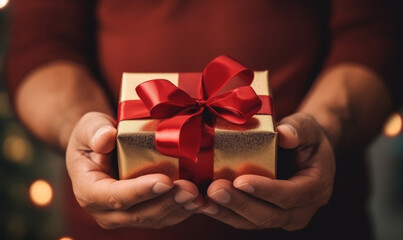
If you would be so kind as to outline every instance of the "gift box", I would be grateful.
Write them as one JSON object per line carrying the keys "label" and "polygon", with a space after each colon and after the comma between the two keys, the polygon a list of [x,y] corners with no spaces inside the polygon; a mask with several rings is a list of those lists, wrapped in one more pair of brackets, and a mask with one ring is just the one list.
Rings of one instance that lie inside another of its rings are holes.
{"label": "gift box", "polygon": [[202,190],[206,188],[212,180],[224,178],[231,180],[242,174],[255,174],[275,178],[276,174],[276,158],[277,140],[267,71],[252,71],[227,56],[220,56],[208,64],[202,73],[123,73],[118,114],[117,139],[118,165],[120,179],[134,178],[145,174],[162,173],[174,179],[185,179],[195,182]]}

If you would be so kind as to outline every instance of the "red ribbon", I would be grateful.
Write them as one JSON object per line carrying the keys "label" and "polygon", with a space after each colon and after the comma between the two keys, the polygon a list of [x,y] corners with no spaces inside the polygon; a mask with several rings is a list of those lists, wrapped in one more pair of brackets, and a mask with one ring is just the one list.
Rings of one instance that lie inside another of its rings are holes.
{"label": "red ribbon", "polygon": [[[193,97],[186,92],[169,81],[164,79],[149,80],[138,85],[136,91],[141,100],[124,101],[120,103],[117,121],[149,117],[157,119],[163,119],[158,125],[155,137],[155,144],[158,151],[162,154],[178,158],[183,161],[190,160],[195,164],[207,165],[204,163],[199,163],[200,159],[208,161],[208,170],[200,170],[208,173],[199,180],[205,180],[212,177],[213,158],[214,120],[214,115],[235,124],[243,124],[261,109],[262,102],[250,85],[253,80],[253,71],[227,56],[220,56],[211,61],[205,68],[201,77],[196,85],[184,87],[192,90]],[[192,170],[188,161],[182,164],[183,171],[181,177]],[[271,103],[263,103],[266,114],[271,114]],[[194,74],[182,74],[181,78],[195,78]],[[271,100],[266,96],[265,100]]]}

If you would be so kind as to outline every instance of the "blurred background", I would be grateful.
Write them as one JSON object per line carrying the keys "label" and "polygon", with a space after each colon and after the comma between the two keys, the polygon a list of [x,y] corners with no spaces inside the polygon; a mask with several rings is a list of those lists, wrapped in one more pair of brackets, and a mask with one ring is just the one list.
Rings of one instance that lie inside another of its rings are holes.
{"label": "blurred background", "polygon": [[[8,0],[0,0],[0,239],[54,239],[67,240],[71,239],[60,216],[62,211],[60,201],[63,197],[63,193],[59,190],[61,185],[60,177],[64,172],[64,158],[62,154],[53,152],[42,145],[29,135],[19,123],[12,111],[5,89],[3,76],[7,26],[7,8]],[[393,114],[385,125],[383,131],[374,141],[368,151],[368,157],[370,168],[372,195],[368,204],[368,210],[372,218],[376,239],[380,240],[387,239],[403,239],[403,156],[402,111]]]}
{"label": "blurred background", "polygon": [[64,228],[64,225],[60,216],[61,209],[60,200],[63,196],[60,190],[60,177],[64,172],[64,159],[61,153],[52,152],[28,134],[15,117],[11,108],[4,84],[4,59],[6,42],[7,22],[7,10],[8,0],[0,0],[0,240],[35,239],[52,239],[69,240],[68,234]]}

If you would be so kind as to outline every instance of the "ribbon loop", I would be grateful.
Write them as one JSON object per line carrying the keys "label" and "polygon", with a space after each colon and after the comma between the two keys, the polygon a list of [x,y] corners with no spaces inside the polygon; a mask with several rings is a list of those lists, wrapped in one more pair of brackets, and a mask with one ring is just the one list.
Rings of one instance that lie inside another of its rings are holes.
{"label": "ribbon loop", "polygon": [[157,79],[153,80],[147,81],[141,84],[136,87],[136,91],[138,95],[148,109],[152,118],[160,119],[161,118],[167,118],[175,115],[189,107],[191,107],[197,104],[195,100],[192,98],[185,92],[181,89],[177,87],[169,81],[164,79]]}
{"label": "ribbon loop", "polygon": [[204,98],[208,98],[214,96],[214,95],[223,93],[242,86],[246,86],[250,85],[253,80],[254,72],[248,68],[237,61],[225,55],[223,55],[216,58],[209,63],[206,67],[203,72],[203,79],[202,81]]}

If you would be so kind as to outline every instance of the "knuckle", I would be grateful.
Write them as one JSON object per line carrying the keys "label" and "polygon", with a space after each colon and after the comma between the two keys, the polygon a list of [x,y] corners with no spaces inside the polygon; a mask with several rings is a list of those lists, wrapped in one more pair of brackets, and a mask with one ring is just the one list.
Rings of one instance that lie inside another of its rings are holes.
{"label": "knuckle", "polygon": [[91,207],[93,205],[87,201],[84,200],[80,198],[76,198],[77,201],[80,207],[87,209]]}
{"label": "knuckle", "polygon": [[89,199],[81,195],[82,194],[75,193],[75,196],[78,203],[80,207],[81,207],[88,210],[89,209],[93,208],[95,207],[95,203]]}
{"label": "knuckle", "polygon": [[125,206],[124,205],[121,200],[119,200],[116,196],[112,194],[108,194],[107,199],[107,203],[110,208],[115,209],[121,209]]}
{"label": "knuckle", "polygon": [[152,218],[150,217],[146,217],[138,213],[136,214],[134,214],[130,215],[129,220],[130,223],[137,226],[142,226],[148,224],[150,222],[152,222]]}

